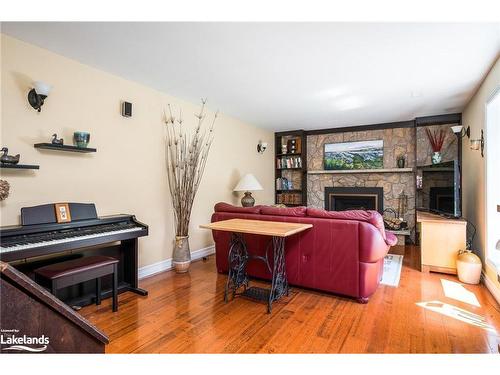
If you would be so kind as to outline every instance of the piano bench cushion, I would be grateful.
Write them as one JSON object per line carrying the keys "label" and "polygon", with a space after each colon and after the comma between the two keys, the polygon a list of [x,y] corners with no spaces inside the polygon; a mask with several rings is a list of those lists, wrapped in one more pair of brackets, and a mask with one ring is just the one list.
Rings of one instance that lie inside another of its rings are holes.
{"label": "piano bench cushion", "polygon": [[37,276],[40,276],[46,279],[51,280],[76,274],[92,270],[109,265],[112,265],[118,263],[118,259],[106,256],[89,256],[53,264],[39,268],[34,271]]}

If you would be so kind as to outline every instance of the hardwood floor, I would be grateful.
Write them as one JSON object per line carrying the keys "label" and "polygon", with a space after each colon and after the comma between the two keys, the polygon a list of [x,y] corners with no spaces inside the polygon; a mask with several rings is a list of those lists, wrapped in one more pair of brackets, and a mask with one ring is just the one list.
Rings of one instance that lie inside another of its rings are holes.
{"label": "hardwood floor", "polygon": [[[128,292],[119,296],[119,311],[112,314],[110,298],[98,306],[87,306],[80,312],[110,336],[110,343],[107,347],[107,353],[498,353],[500,340],[500,308],[484,286],[465,285],[466,291],[458,284],[444,282],[459,299],[471,298],[470,290],[477,298],[478,306],[445,296],[442,279],[458,283],[458,278],[449,275],[420,273],[416,268],[419,248],[407,247],[395,250],[405,255],[400,284],[397,288],[381,285],[368,304],[360,304],[350,299],[293,287],[291,296],[273,304],[273,313],[268,315],[264,304],[240,298],[225,304],[222,300],[226,276],[217,274],[214,257],[194,263],[189,274],[177,275],[173,272],[167,272],[142,280],[140,286],[149,290],[149,297],[141,297]],[[447,304],[463,309],[458,318],[467,318],[468,323],[421,306],[416,303],[438,301],[427,306],[434,308]],[[484,325],[479,327],[470,322]]]}

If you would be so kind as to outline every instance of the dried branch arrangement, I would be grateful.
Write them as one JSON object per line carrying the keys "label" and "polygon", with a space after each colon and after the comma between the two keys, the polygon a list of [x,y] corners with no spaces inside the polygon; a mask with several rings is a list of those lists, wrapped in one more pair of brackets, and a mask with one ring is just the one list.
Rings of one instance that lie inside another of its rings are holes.
{"label": "dried branch arrangement", "polygon": [[171,194],[176,230],[176,236],[188,236],[190,218],[192,207],[205,167],[214,136],[214,126],[219,112],[216,112],[209,126],[203,126],[206,119],[205,108],[206,100],[202,99],[202,105],[199,113],[194,115],[197,119],[197,125],[193,134],[188,135],[183,125],[182,112],[179,112],[179,118],[174,117],[170,103],[168,107],[168,114],[164,112],[166,128],[166,159],[169,188]]}
{"label": "dried branch arrangement", "polygon": [[438,130],[431,131],[429,128],[425,128],[426,133],[430,143],[433,151],[436,152],[440,152],[442,148],[444,142],[445,136],[445,129],[442,128]]}

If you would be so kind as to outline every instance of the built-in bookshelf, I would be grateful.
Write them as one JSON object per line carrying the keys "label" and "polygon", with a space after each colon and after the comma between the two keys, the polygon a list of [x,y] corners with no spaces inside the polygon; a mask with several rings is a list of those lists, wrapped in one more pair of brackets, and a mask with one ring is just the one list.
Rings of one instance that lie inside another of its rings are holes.
{"label": "built-in bookshelf", "polygon": [[296,206],[307,205],[307,161],[306,136],[303,130],[283,132],[275,133],[275,204],[284,204],[288,206]]}

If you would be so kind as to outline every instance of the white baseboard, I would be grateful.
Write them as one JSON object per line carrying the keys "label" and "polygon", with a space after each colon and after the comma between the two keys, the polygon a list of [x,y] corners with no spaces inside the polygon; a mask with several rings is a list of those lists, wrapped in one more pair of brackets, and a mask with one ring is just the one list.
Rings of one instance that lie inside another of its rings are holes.
{"label": "white baseboard", "polygon": [[[155,263],[139,268],[138,273],[138,278],[141,279],[152,276],[159,273],[167,271],[172,269],[172,258],[166,260]],[[191,252],[191,256],[192,260],[197,260],[215,253],[215,249],[214,245],[212,245],[207,247],[197,250]]]}
{"label": "white baseboard", "polygon": [[489,278],[483,271],[481,276],[483,283],[492,295],[499,305],[500,305],[500,290]]}

